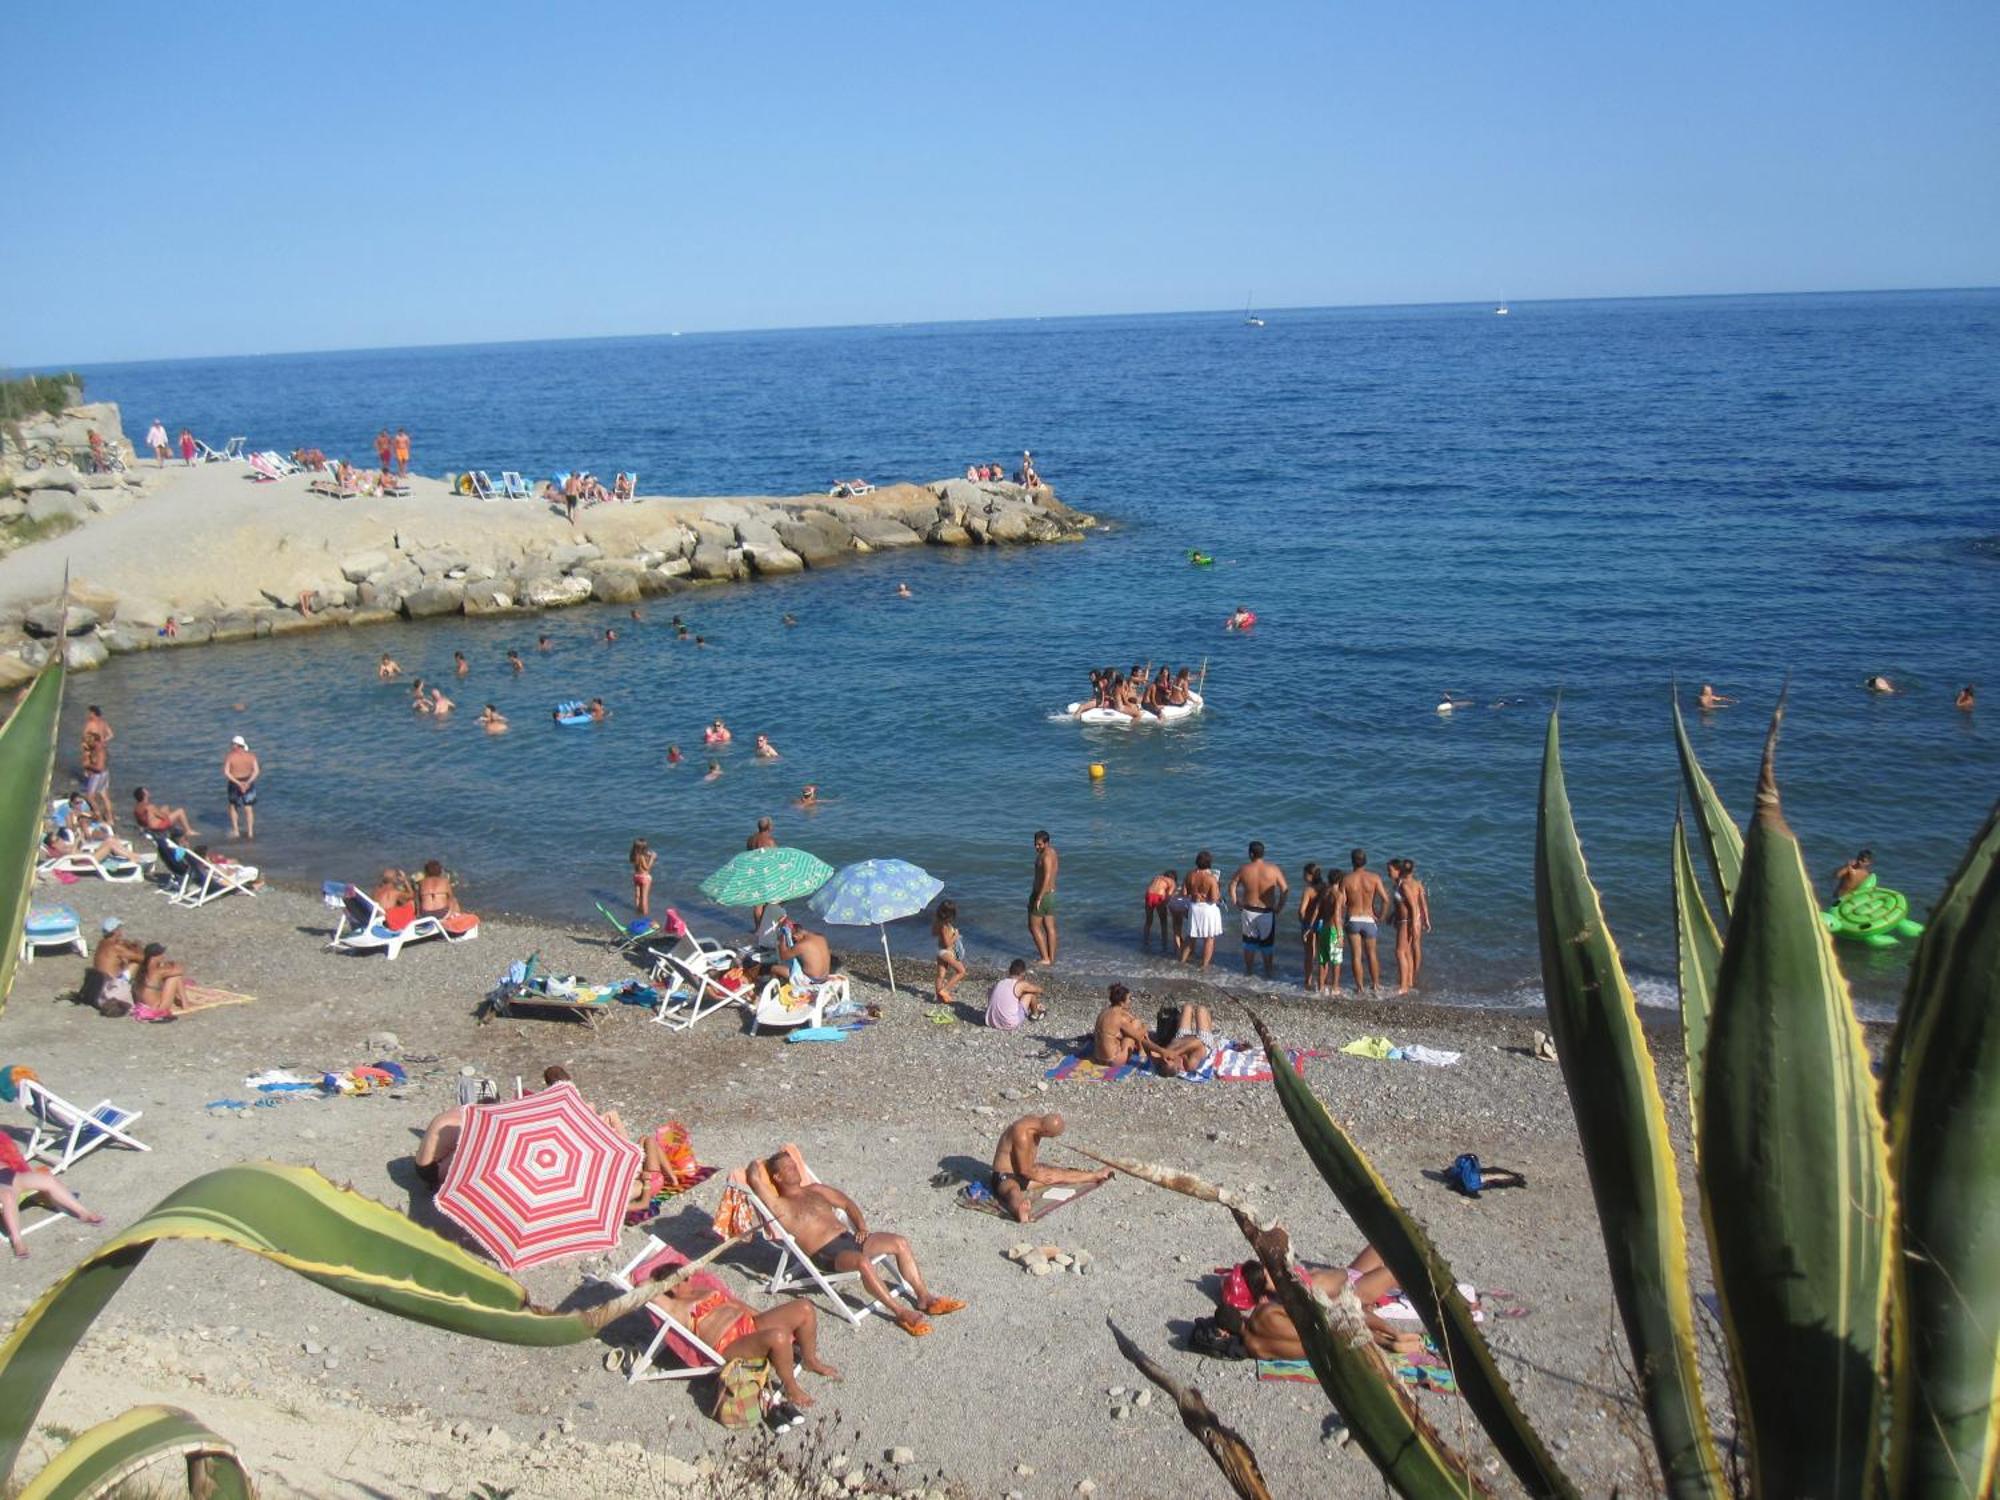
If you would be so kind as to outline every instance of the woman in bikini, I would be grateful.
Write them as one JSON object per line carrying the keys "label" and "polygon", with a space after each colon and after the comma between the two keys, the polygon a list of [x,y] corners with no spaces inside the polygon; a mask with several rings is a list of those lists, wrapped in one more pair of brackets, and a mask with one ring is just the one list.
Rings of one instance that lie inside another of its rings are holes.
{"label": "woman in bikini", "polygon": [[649,916],[649,900],[656,855],[649,847],[647,840],[642,837],[634,840],[628,856],[632,871],[635,912],[638,917],[644,918]]}
{"label": "woman in bikini", "polygon": [[190,1009],[186,999],[184,968],[167,957],[164,944],[154,943],[146,946],[138,974],[134,1014],[144,1019],[162,1019],[178,1015]]}
{"label": "woman in bikini", "polygon": [[730,1360],[763,1358],[769,1361],[787,1400],[800,1409],[812,1407],[813,1400],[798,1383],[794,1364],[824,1378],[840,1380],[839,1370],[819,1359],[816,1312],[811,1304],[795,1297],[759,1313],[735,1297],[715,1277],[697,1273],[650,1304],[681,1329],[693,1332],[717,1353]]}
{"label": "woman in bikini", "polygon": [[966,976],[967,970],[962,957],[962,937],[957,925],[958,913],[955,901],[943,901],[938,907],[933,923],[933,931],[936,941],[936,975],[934,994],[938,1003],[946,1005],[953,1003],[955,986]]}

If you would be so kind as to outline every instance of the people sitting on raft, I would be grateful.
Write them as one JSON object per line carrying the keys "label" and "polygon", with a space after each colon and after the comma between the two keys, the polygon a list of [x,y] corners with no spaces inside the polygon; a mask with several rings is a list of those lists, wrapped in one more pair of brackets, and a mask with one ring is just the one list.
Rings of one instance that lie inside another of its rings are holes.
{"label": "people sitting on raft", "polygon": [[[1196,1321],[1189,1342],[1199,1352],[1226,1357],[1291,1360],[1307,1357],[1295,1326],[1260,1260],[1249,1260],[1223,1273],[1215,1317]],[[1389,1353],[1408,1356],[1425,1350],[1422,1323],[1410,1318],[1390,1320],[1377,1311],[1403,1302],[1395,1279],[1373,1247],[1365,1247],[1344,1270],[1325,1267],[1299,1268],[1298,1274],[1330,1299],[1351,1288],[1362,1306],[1364,1321],[1375,1343]]]}
{"label": "people sitting on raft", "polygon": [[1864,848],[1833,873],[1833,899],[1835,903],[1862,886],[1874,874],[1872,850]]}
{"label": "people sitting on raft", "polygon": [[1027,960],[1016,958],[1010,963],[1008,971],[991,988],[985,1015],[985,1025],[997,1029],[1018,1031],[1029,1019],[1040,1020],[1045,1013],[1042,988],[1027,974]]}
{"label": "people sitting on raft", "polygon": [[422,875],[416,883],[416,915],[436,918],[448,933],[455,935],[470,931],[478,926],[477,917],[462,910],[457,897],[453,880],[437,859],[430,859],[424,866]]}
{"label": "people sitting on raft", "polygon": [[1095,1171],[1051,1167],[1038,1162],[1039,1145],[1061,1135],[1066,1127],[1060,1113],[1023,1116],[1004,1130],[997,1145],[988,1186],[999,1206],[1019,1223],[1028,1223],[1033,1211],[1032,1191],[1035,1186],[1083,1185],[1107,1182],[1113,1174],[1109,1168]]}
{"label": "people sitting on raft", "polygon": [[1153,674],[1147,664],[1140,664],[1129,674],[1122,674],[1109,667],[1090,672],[1091,696],[1078,708],[1079,713],[1101,708],[1121,713],[1135,720],[1147,713],[1158,715],[1163,708],[1191,706],[1194,689],[1191,670],[1183,666],[1177,673],[1166,665]]}
{"label": "people sitting on raft", "polygon": [[187,837],[198,836],[198,830],[192,828],[185,808],[163,806],[152,801],[146,787],[139,786],[134,788],[134,817],[140,829],[149,833],[178,834]]}
{"label": "people sitting on raft", "polygon": [[[846,1194],[828,1184],[808,1182],[800,1157],[789,1148],[752,1163],[746,1175],[749,1187],[818,1268],[827,1273],[857,1272],[868,1297],[880,1304],[906,1333],[917,1338],[931,1333],[929,1318],[960,1311],[967,1305],[959,1300],[930,1294],[909,1244],[900,1234],[870,1231],[861,1208]],[[896,1297],[879,1273],[873,1260],[880,1255],[892,1256],[915,1305],[910,1307]]]}

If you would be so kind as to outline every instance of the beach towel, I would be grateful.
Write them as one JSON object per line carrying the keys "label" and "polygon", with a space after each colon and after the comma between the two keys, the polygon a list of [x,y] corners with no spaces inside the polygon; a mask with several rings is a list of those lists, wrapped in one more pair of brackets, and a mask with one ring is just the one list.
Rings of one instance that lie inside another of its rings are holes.
{"label": "beach towel", "polygon": [[[1396,1377],[1407,1384],[1445,1394],[1458,1394],[1454,1373],[1441,1362],[1430,1363],[1427,1356],[1418,1356],[1415,1360],[1391,1358],[1391,1368]],[[1260,1381],[1291,1382],[1317,1384],[1317,1377],[1308,1361],[1258,1359],[1256,1363],[1256,1378]]]}
{"label": "beach towel", "polygon": [[708,1165],[698,1165],[681,1173],[676,1181],[666,1183],[653,1192],[646,1203],[628,1211],[625,1217],[626,1227],[634,1227],[658,1216],[664,1204],[700,1185],[714,1175],[717,1169]]}
{"label": "beach towel", "polygon": [[[1266,1050],[1261,1047],[1231,1047],[1225,1048],[1215,1061],[1213,1071],[1216,1078],[1228,1081],[1262,1082],[1272,1080],[1274,1073]],[[1307,1049],[1286,1048],[1285,1053],[1294,1070],[1301,1069],[1306,1061],[1317,1054]]]}
{"label": "beach towel", "polygon": [[188,984],[184,986],[185,1011],[195,1011],[218,1007],[254,1003],[256,997],[213,987]]}
{"label": "beach towel", "polygon": [[1462,1058],[1461,1052],[1433,1048],[1422,1045],[1410,1045],[1400,1049],[1401,1060],[1410,1061],[1431,1066],[1444,1067],[1455,1066]]}
{"label": "beach towel", "polygon": [[[1049,1185],[1031,1184],[1029,1191],[1031,1210],[1028,1222],[1037,1222],[1064,1206],[1094,1191],[1105,1184],[1095,1183]],[[1012,1223],[1018,1222],[1001,1207],[983,1182],[968,1185],[952,1197],[958,1206]],[[979,1190],[976,1196],[971,1192],[975,1186]]]}
{"label": "beach towel", "polygon": [[1096,1063],[1086,1055],[1073,1054],[1062,1059],[1056,1066],[1045,1071],[1044,1077],[1051,1081],[1069,1081],[1106,1083],[1120,1081],[1140,1073],[1152,1072],[1151,1062],[1142,1058],[1116,1067],[1109,1067]]}
{"label": "beach towel", "polygon": [[1339,1049],[1342,1053],[1377,1060],[1387,1060],[1395,1048],[1390,1039],[1380,1036],[1362,1036],[1351,1041]]}

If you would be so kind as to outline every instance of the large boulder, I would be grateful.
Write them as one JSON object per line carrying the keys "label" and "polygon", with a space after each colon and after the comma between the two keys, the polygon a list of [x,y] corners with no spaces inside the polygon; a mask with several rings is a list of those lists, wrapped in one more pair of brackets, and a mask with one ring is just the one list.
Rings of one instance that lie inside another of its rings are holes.
{"label": "large boulder", "polygon": [[693,577],[699,579],[725,579],[731,576],[728,549],[722,544],[711,541],[704,541],[696,549],[691,560],[690,572]]}
{"label": "large boulder", "polygon": [[348,582],[359,584],[386,571],[390,564],[390,557],[380,550],[368,550],[354,553],[342,559],[340,566],[341,573]]}
{"label": "large boulder", "polygon": [[411,560],[424,577],[433,580],[450,575],[455,571],[462,575],[469,566],[468,559],[461,553],[452,548],[436,547],[417,552]]}
{"label": "large boulder", "polygon": [[854,524],[854,536],[869,550],[884,550],[921,545],[923,537],[899,521],[881,517],[858,518]]}
{"label": "large boulder", "polygon": [[0,691],[9,691],[32,681],[39,668],[31,665],[17,653],[0,654]]}
{"label": "large boulder", "polygon": [[440,581],[423,585],[405,595],[402,602],[403,612],[411,619],[435,617],[459,612],[462,606],[463,591],[455,585]]}
{"label": "large boulder", "polygon": [[802,572],[807,567],[803,558],[774,541],[769,545],[746,545],[742,550],[744,558],[752,572],[758,575],[781,575]]}
{"label": "large boulder", "polygon": [[784,546],[804,559],[808,565],[817,566],[853,552],[853,535],[846,525],[826,512],[809,511],[797,517],[787,517],[773,522],[773,528]]}
{"label": "large boulder", "polygon": [[512,612],[515,608],[515,598],[506,582],[496,580],[476,582],[467,587],[463,599],[463,608],[466,615],[498,614]]}
{"label": "large boulder", "polygon": [[354,609],[346,617],[349,626],[363,626],[399,623],[403,618],[399,610],[362,606]]}
{"label": "large boulder", "polygon": [[735,542],[746,548],[761,548],[778,549],[783,545],[772,524],[772,518],[769,513],[758,513],[738,522],[735,527]]}
{"label": "large boulder", "polygon": [[618,560],[606,560],[591,564],[583,573],[590,581],[592,596],[600,602],[629,604],[638,602],[642,595],[640,576],[644,570],[637,563]]}
{"label": "large boulder", "polygon": [[215,632],[214,621],[204,618],[178,620],[175,634],[156,638],[161,647],[177,647],[207,644],[213,639]]}
{"label": "large boulder", "polygon": [[35,522],[46,522],[60,518],[80,521],[89,515],[92,509],[89,502],[69,492],[53,489],[37,489],[30,494],[28,500],[28,518]]}
{"label": "large boulder", "polygon": [[16,489],[23,492],[47,492],[74,493],[81,488],[80,479],[74,470],[66,467],[46,466],[39,470],[14,474],[14,484]]}
{"label": "large boulder", "polygon": [[995,543],[1019,543],[1028,539],[1033,511],[1029,506],[1010,502],[997,502],[986,517],[985,529],[988,539]]}
{"label": "large boulder", "polygon": [[89,634],[100,624],[97,611],[71,601],[66,614],[58,601],[51,601],[26,610],[21,625],[28,635],[43,638],[52,638],[60,632],[74,637]]}
{"label": "large boulder", "polygon": [[19,495],[0,495],[0,522],[11,522],[18,521],[26,515],[28,506],[26,498]]}
{"label": "large boulder", "polygon": [[974,544],[974,540],[969,532],[964,527],[953,522],[939,520],[926,535],[926,540],[937,545],[956,547],[966,547]]}
{"label": "large boulder", "polygon": [[64,642],[64,664],[67,669],[73,671],[85,671],[94,670],[103,665],[109,656],[108,648],[101,638],[94,632],[88,635],[71,637]]}
{"label": "large boulder", "polygon": [[112,655],[127,654],[151,649],[161,643],[155,628],[139,626],[127,621],[121,620],[100,629],[99,637]]}
{"label": "large boulder", "polygon": [[522,595],[523,602],[538,608],[560,608],[582,603],[592,596],[592,584],[588,578],[565,575],[558,575],[528,584]]}
{"label": "large boulder", "polygon": [[404,595],[401,590],[374,579],[369,579],[357,585],[357,604],[361,609],[385,612],[393,617],[400,618]]}
{"label": "large boulder", "polygon": [[563,545],[553,549],[549,561],[556,570],[566,572],[577,568],[581,565],[601,558],[604,554],[600,547],[588,541],[582,541]]}
{"label": "large boulder", "polygon": [[246,610],[231,610],[217,616],[212,623],[210,638],[215,644],[255,639],[260,634],[255,614]]}
{"label": "large boulder", "polygon": [[[721,520],[709,515],[690,517],[688,524],[697,537],[696,551],[703,545],[712,545],[726,549],[736,543],[735,520]],[[749,517],[738,507],[722,507],[740,514],[745,520]]]}
{"label": "large boulder", "polygon": [[69,596],[73,604],[85,606],[95,611],[101,621],[109,621],[120,613],[119,597],[109,589],[81,577],[75,577],[69,584]]}
{"label": "large boulder", "polygon": [[118,617],[121,622],[151,630],[163,625],[174,613],[173,609],[162,601],[146,596],[127,596],[119,602]]}

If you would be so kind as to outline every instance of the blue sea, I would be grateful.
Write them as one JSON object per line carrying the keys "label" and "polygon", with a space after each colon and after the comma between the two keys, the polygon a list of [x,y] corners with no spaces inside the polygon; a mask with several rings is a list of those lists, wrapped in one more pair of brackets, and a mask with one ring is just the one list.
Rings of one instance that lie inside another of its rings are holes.
{"label": "blue sea", "polygon": [[[2000,492],[2000,291],[1517,304],[1273,311],[1261,329],[1230,313],[680,336],[198,360],[87,369],[90,394],[120,402],[131,434],[156,417],[206,436],[364,456],[379,425],[411,430],[417,469],[639,470],[643,491],[702,494],[820,491],[835,477],[930,480],[1033,449],[1044,478],[1111,528],[1079,546],[884,556],[782,582],[709,588],[647,605],[643,624],[601,607],[525,621],[452,620],[126,659],[74,687],[72,713],[96,699],[119,727],[116,786],[141,779],[221,828],[221,748],[241,731],[265,759],[261,862],[306,882],[439,855],[463,875],[468,906],[593,921],[591,900],[624,901],[626,846],[642,833],[661,854],[657,897],[701,911],[694,887],[770,812],[782,837],[833,862],[898,855],[941,876],[981,954],[1023,954],[1032,832],[1047,827],[1061,850],[1064,960],[1087,974],[1140,976],[1140,894],[1147,876],[1210,848],[1226,874],[1255,837],[1295,876],[1306,860],[1416,858],[1435,906],[1426,980],[1436,997],[1469,1003],[1528,1003],[1539,991],[1531,875],[1538,767],[1547,715],[1559,696],[1571,794],[1594,877],[1644,998],[1671,1004],[1673,961],[1668,852],[1677,790],[1668,694],[1709,681],[1739,704],[1689,723],[1722,795],[1745,816],[1768,715],[1790,683],[1779,765],[1788,813],[1816,874],[1868,844],[1884,882],[1929,907],[2000,785]],[[1205,665],[1209,713],[1167,731],[1090,730],[1050,719],[1098,664]],[[445,678],[455,648],[476,663],[455,720],[421,720],[371,669],[385,649],[413,673]],[[1849,955],[1864,1010],[1893,1007],[1906,955]],[[739,733],[718,781],[704,782],[700,726],[722,714]],[[602,694],[615,717],[587,731],[552,726],[552,702]],[[501,657],[543,630],[559,644],[514,678]],[[514,732],[489,738],[470,719],[487,699],[514,717]],[[921,921],[891,930],[901,952],[928,952]],[[1992,692],[1977,715],[1952,708],[1968,680]],[[715,644],[701,652],[672,638],[675,613]],[[789,807],[806,780],[827,798],[810,816]],[[1876,699],[1860,685],[1879,671],[1908,691]],[[784,759],[753,762],[754,732],[770,733]],[[1250,633],[1221,629],[1239,603],[1260,617]]]}

